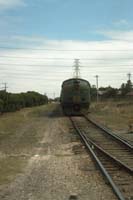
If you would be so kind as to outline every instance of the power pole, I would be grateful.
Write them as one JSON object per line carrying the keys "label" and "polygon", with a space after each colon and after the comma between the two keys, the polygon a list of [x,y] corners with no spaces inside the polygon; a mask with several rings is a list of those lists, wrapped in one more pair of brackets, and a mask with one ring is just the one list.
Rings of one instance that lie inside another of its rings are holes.
{"label": "power pole", "polygon": [[75,59],[74,64],[75,62],[74,69],[74,78],[79,78],[80,76],[80,71],[79,60],[81,59]]}
{"label": "power pole", "polygon": [[5,92],[6,92],[8,87],[7,88],[7,83],[1,83],[5,86],[4,87]]}
{"label": "power pole", "polygon": [[94,77],[96,78],[96,82],[97,94],[97,103],[99,101],[98,88],[99,88],[98,84],[98,80],[99,76],[97,75]]}
{"label": "power pole", "polygon": [[131,75],[132,77],[131,73],[129,73],[127,74],[128,78],[128,81],[127,81],[129,88],[130,86],[130,92],[132,90],[133,86],[131,79]]}
{"label": "power pole", "polygon": [[55,91],[53,94],[53,99],[55,99]]}
{"label": "power pole", "polygon": [[6,82],[1,84],[5,85],[3,87],[3,88],[5,92],[5,97],[4,106],[7,107],[8,105],[8,95],[7,90],[8,86],[7,88],[7,83]]}

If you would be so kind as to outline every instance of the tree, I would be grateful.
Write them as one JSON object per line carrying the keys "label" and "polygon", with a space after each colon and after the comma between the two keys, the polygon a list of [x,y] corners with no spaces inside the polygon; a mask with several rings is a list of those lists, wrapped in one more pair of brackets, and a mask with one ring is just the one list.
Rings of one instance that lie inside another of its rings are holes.
{"label": "tree", "polygon": [[24,107],[28,107],[42,105],[48,103],[48,99],[46,95],[42,95],[36,92],[32,91],[31,91],[24,93],[15,94],[11,93],[7,93],[6,91],[0,91],[0,112],[3,111],[1,112],[6,112],[15,111],[20,109]]}
{"label": "tree", "polygon": [[112,98],[116,97],[118,89],[114,88],[113,88],[109,86],[106,91],[104,95],[105,98]]}
{"label": "tree", "polygon": [[4,103],[2,99],[0,99],[0,113],[2,113],[4,108]]}
{"label": "tree", "polygon": [[127,93],[132,91],[132,83],[129,79],[126,84],[124,83],[122,83],[121,88],[122,97],[123,95],[124,97]]}

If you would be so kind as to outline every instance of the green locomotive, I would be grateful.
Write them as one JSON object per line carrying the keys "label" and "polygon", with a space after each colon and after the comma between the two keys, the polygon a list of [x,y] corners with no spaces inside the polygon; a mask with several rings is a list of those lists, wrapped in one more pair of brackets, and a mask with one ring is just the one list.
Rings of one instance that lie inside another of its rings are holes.
{"label": "green locomotive", "polygon": [[61,105],[63,110],[66,115],[82,115],[82,113],[87,113],[90,105],[90,86],[89,82],[83,79],[77,78],[72,78],[74,79],[69,79],[64,81],[62,85],[61,95],[60,99]]}

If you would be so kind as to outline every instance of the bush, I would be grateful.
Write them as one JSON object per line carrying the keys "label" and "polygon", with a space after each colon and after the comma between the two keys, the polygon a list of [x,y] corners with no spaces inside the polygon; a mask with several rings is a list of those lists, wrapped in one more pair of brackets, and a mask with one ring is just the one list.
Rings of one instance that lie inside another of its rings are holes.
{"label": "bush", "polygon": [[3,100],[1,98],[0,101],[0,113],[2,113],[3,112],[4,104]]}
{"label": "bush", "polygon": [[8,93],[4,91],[0,91],[0,112],[10,112],[18,110],[25,107],[29,107],[41,105],[48,103],[48,99],[47,96],[39,94],[39,93],[32,91],[30,91],[26,93],[22,93],[18,94]]}

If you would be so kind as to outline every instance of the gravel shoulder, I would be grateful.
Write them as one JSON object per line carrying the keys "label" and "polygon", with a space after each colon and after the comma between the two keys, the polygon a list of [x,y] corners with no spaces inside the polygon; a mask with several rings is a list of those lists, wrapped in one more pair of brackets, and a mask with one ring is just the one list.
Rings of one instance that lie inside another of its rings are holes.
{"label": "gravel shoulder", "polygon": [[[51,105],[47,106],[43,106],[35,108],[25,109],[15,113],[7,114],[1,117],[1,121],[0,125],[1,129],[0,135],[1,139],[0,144],[0,162],[2,163],[4,158],[8,164],[2,165],[1,170],[5,170],[4,175],[5,179],[0,178],[0,199],[5,200],[54,200],[65,200],[69,199],[70,195],[77,195],[77,199],[86,200],[104,200],[109,199],[114,200],[116,199],[110,188],[107,185],[89,156],[78,138],[70,129],[70,122],[66,117],[62,116],[57,105]],[[14,159],[14,163],[10,161],[10,157]],[[2,171],[0,171],[0,177],[2,177]],[[3,121],[6,125],[1,125]]]}

